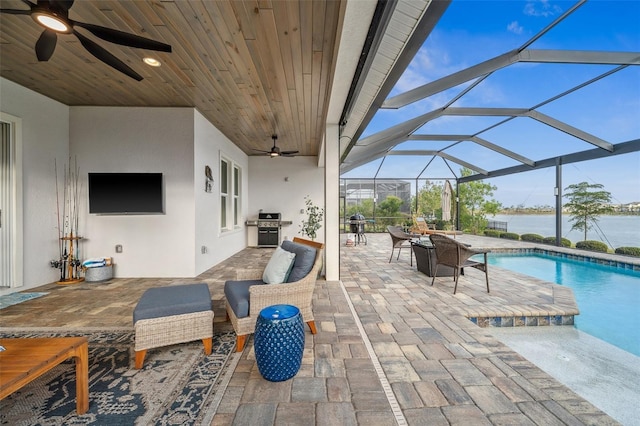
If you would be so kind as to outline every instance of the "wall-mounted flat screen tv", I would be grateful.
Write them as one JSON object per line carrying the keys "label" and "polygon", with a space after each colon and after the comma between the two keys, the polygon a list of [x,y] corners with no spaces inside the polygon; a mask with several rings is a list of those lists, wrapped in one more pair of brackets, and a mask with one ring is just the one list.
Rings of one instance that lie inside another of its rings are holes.
{"label": "wall-mounted flat screen tv", "polygon": [[163,173],[88,173],[89,213],[96,214],[164,214],[163,185]]}

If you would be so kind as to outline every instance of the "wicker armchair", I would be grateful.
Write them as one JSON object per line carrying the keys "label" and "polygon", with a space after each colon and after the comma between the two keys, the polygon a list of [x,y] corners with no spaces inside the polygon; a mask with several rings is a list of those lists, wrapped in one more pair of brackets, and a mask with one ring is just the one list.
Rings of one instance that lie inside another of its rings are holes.
{"label": "wicker armchair", "polygon": [[[488,250],[476,250],[471,248],[466,245],[440,234],[432,234],[429,237],[435,249],[437,259],[431,285],[433,285],[436,278],[439,265],[445,265],[454,268],[454,279],[455,283],[454,290],[456,294],[459,275],[464,267],[472,267],[485,272],[487,291],[489,294],[489,284],[487,260],[487,256]],[[472,256],[478,254],[484,254],[484,262],[475,261],[468,259]]]}
{"label": "wicker armchair", "polygon": [[392,252],[390,257],[389,262],[390,263],[393,257],[394,252],[396,248],[398,249],[397,260],[399,260],[400,253],[402,248],[410,248],[410,261],[411,267],[413,257],[411,251],[411,240],[415,239],[420,237],[420,234],[410,234],[405,232],[401,226],[387,226],[387,230],[392,240]]}
{"label": "wicker armchair", "polygon": [[[237,352],[242,352],[247,336],[254,332],[257,318],[261,310],[266,307],[278,304],[288,304],[298,307],[303,318],[310,328],[312,334],[316,334],[316,328],[312,308],[312,298],[316,280],[322,265],[324,244],[295,237],[292,242],[310,246],[316,248],[316,257],[312,268],[306,276],[298,281],[281,284],[262,285],[258,282],[249,287],[249,315],[239,319],[227,299],[225,303],[227,316],[230,320],[237,335]],[[263,269],[241,269],[236,271],[237,280],[262,280]]]}

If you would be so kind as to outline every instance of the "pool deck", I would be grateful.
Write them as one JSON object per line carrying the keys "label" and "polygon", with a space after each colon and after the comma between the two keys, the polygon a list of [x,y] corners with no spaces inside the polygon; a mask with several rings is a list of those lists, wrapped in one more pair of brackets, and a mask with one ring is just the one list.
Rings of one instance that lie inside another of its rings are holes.
{"label": "pool deck", "polygon": [[[426,290],[436,292],[429,297],[437,297],[448,306],[481,327],[545,326],[550,325],[572,325],[574,316],[580,313],[571,289],[523,275],[515,274],[501,274],[495,275],[490,266],[490,293],[486,292],[483,274],[476,270],[468,269],[466,283],[461,277],[457,294],[453,294],[454,281],[451,277],[436,278],[437,291],[434,287]],[[540,248],[540,245],[469,235],[457,236],[458,240],[473,247],[487,249],[496,252],[509,252]],[[373,244],[381,244],[380,251],[385,251],[384,234],[371,235]],[[427,284],[431,285],[431,278],[417,272],[419,278],[427,279]],[[384,241],[377,241],[382,236]],[[544,249],[551,248],[544,245]],[[401,255],[408,256],[408,252]]]}
{"label": "pool deck", "polygon": [[[529,384],[544,393],[569,412],[579,404],[554,381],[536,367],[493,339],[490,328],[476,327],[468,318],[476,318],[479,326],[508,326],[518,330],[527,325],[551,330],[559,323],[552,318],[567,318],[579,312],[571,289],[495,267],[489,269],[491,293],[487,294],[483,274],[471,268],[460,280],[457,294],[453,295],[453,278],[437,278],[434,286],[430,287],[431,279],[409,266],[409,253],[403,251],[399,261],[388,262],[391,242],[386,234],[368,235],[368,246],[342,247],[341,279],[359,316],[371,324],[366,330],[385,373],[401,383],[392,388],[403,389],[408,394],[419,391],[423,378],[414,364],[420,364],[420,354],[430,361],[436,360],[450,373],[454,373],[447,363],[460,363],[469,369],[465,374],[472,375],[480,371],[489,382],[459,383],[465,390],[469,387],[474,391],[480,390],[496,397],[496,403],[505,397],[516,404],[521,413],[532,419],[531,413],[526,411],[527,403],[517,399],[530,391]],[[635,264],[639,263],[636,259],[613,255],[602,255],[570,249],[492,238],[464,235],[456,237],[461,242],[495,251],[507,251],[539,248]],[[508,408],[485,407],[473,393],[472,398],[483,413],[497,412],[486,416],[486,420],[495,424],[503,420],[511,424],[520,424],[519,414],[508,414]],[[421,417],[419,413],[428,411],[426,407],[402,407],[406,418],[411,424]],[[584,423],[606,424],[609,420],[597,419],[598,414],[572,413]],[[399,349],[407,359],[400,361],[389,356],[387,346]],[[500,368],[501,364],[510,367],[508,374],[494,376],[488,368]],[[549,407],[544,403],[545,408],[533,422],[543,424]],[[401,407],[405,404],[403,392],[397,391]],[[410,377],[416,370],[420,379],[415,383]],[[450,407],[439,407],[449,422],[447,414]],[[506,380],[513,388],[509,390],[501,380]],[[439,346],[426,336],[441,341]],[[443,351],[424,350],[435,347]],[[440,384],[436,379],[436,387],[442,391]],[[418,361],[410,358],[417,353]],[[466,359],[470,364],[460,362]]]}
{"label": "pool deck", "polygon": [[[404,249],[398,260],[389,261],[391,242],[388,234],[369,234],[367,245],[347,246],[342,235],[340,282],[319,282],[314,297],[314,314],[320,331],[314,336],[307,334],[307,347],[301,371],[291,384],[275,384],[264,381],[257,372],[251,346],[245,350],[215,419],[214,424],[287,424],[418,425],[491,425],[618,424],[615,420],[494,337],[490,328],[476,325],[510,324],[503,318],[514,318],[511,328],[562,329],[574,328],[558,325],[552,318],[568,318],[579,313],[571,289],[498,268],[490,268],[491,293],[487,294],[482,272],[472,269],[460,278],[457,295],[453,295],[453,278],[438,278],[432,288],[430,278],[410,266],[409,251]],[[463,235],[458,240],[474,246],[495,249],[534,248],[534,244]]]}
{"label": "pool deck", "polygon": [[[577,313],[578,309],[570,289],[496,267],[489,267],[491,293],[487,294],[483,272],[471,269],[461,276],[457,294],[453,295],[452,277],[437,278],[433,287],[430,278],[410,266],[408,250],[403,250],[399,260],[389,261],[391,241],[387,234],[368,234],[368,244],[347,248],[343,234],[340,250],[340,281],[318,280],[313,301],[317,335],[307,334],[301,370],[292,380],[275,383],[264,380],[256,367],[252,337],[243,352],[233,356],[233,369],[221,400],[211,418],[211,425],[262,425],[281,424],[350,425],[563,425],[611,425],[619,423],[600,409],[596,400],[588,401],[492,335],[497,328],[476,325],[509,324],[502,318],[514,318],[512,326],[499,330],[568,330],[574,327],[556,325],[555,317],[566,318]],[[3,327],[131,327],[132,311],[142,292],[151,287],[207,281],[214,301],[214,327],[223,329],[231,327],[225,320],[223,286],[225,280],[234,279],[236,268],[249,266],[259,268],[266,264],[273,249],[247,248],[195,278],[119,278],[98,284],[84,283],[73,286],[46,285],[30,291],[51,291],[48,295],[3,309],[0,313]],[[498,239],[463,235],[456,238],[473,246],[493,249],[530,248],[538,245]],[[635,259],[613,256],[635,263]]]}

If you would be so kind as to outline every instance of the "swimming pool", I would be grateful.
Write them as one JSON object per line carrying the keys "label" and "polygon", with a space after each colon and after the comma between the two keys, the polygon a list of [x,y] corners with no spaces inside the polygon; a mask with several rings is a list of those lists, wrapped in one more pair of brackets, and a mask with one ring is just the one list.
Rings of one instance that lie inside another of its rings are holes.
{"label": "swimming pool", "polygon": [[575,317],[575,327],[580,330],[634,354],[640,357],[640,272],[545,254],[538,253],[514,254],[490,253],[488,260],[489,264],[524,274],[572,288],[581,314]]}

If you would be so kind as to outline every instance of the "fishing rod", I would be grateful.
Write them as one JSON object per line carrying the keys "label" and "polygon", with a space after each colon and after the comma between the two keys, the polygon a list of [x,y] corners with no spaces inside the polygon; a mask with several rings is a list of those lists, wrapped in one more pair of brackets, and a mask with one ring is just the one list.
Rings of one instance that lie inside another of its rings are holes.
{"label": "fishing rod", "polygon": [[74,210],[73,226],[74,230],[74,235],[78,238],[76,246],[75,255],[73,260],[74,272],[74,278],[79,278],[80,255],[79,232],[79,213],[78,209],[79,189],[79,172],[80,170],[77,164],[77,157],[74,158],[74,166],[75,172],[73,188],[74,186],[74,196],[73,200]]}
{"label": "fishing rod", "polygon": [[56,199],[57,221],[58,227],[58,231],[59,239],[58,237],[59,255],[59,262],[52,262],[53,266],[60,268],[60,279],[63,280],[63,274],[62,269],[60,263],[61,258],[62,260],[63,246],[62,233],[60,217],[59,189],[58,183],[57,164],[57,159],[54,158],[54,167],[55,181]]}

